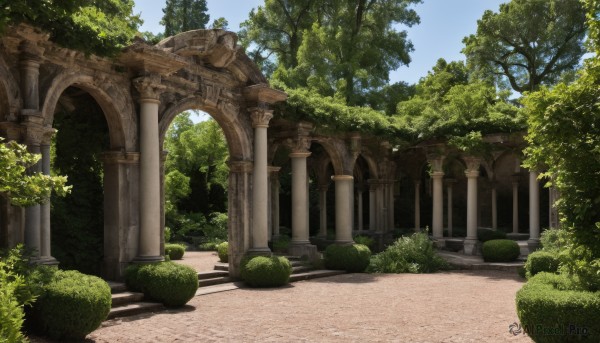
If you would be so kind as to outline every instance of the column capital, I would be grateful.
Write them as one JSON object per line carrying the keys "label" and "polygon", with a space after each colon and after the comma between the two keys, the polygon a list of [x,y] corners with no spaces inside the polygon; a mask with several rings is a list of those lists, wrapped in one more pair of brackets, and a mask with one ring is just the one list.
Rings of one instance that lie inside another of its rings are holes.
{"label": "column capital", "polygon": [[444,172],[440,171],[433,171],[431,174],[431,178],[434,179],[439,179],[444,178],[442,177],[446,174]]}
{"label": "column capital", "polygon": [[251,173],[253,168],[253,163],[249,161],[230,161],[226,164],[228,164],[230,171],[230,172],[237,173]]}
{"label": "column capital", "polygon": [[106,164],[139,164],[140,157],[140,153],[138,152],[111,151],[108,151],[101,154],[102,161]]}
{"label": "column capital", "polygon": [[281,167],[277,166],[268,166],[267,169],[268,167],[268,172],[271,174],[277,174],[281,169]]}
{"label": "column capital", "polygon": [[311,154],[309,150],[312,142],[311,138],[307,136],[298,136],[297,138],[289,140],[288,145],[290,146],[292,153],[291,151],[290,157],[307,157]]}
{"label": "column capital", "polygon": [[475,170],[467,169],[465,172],[465,176],[468,178],[475,178],[479,177],[479,170]]}
{"label": "column capital", "polygon": [[429,164],[431,165],[433,172],[442,172],[443,170],[443,163],[445,158],[446,157],[437,153],[428,153],[426,157]]}
{"label": "column capital", "polygon": [[252,126],[255,128],[269,128],[269,122],[273,117],[273,111],[269,110],[262,106],[258,107],[252,107],[248,109],[250,116],[252,120]]}
{"label": "column capital", "polygon": [[158,102],[161,94],[167,87],[161,84],[161,76],[154,74],[148,76],[144,76],[133,79],[133,84],[140,94],[140,102],[149,101],[154,101]]}
{"label": "column capital", "polygon": [[472,172],[477,171],[477,175],[479,175],[479,169],[481,162],[481,158],[470,156],[465,156],[464,159],[466,166],[465,174]]}
{"label": "column capital", "polygon": [[41,47],[36,43],[28,40],[24,40],[19,46],[19,50],[21,54],[20,58],[20,62],[22,66],[27,67],[33,67],[38,68],[43,59],[42,57],[45,49]]}
{"label": "column capital", "polygon": [[351,181],[355,178],[353,176],[349,175],[332,175],[331,178],[334,182],[341,181]]}
{"label": "column capital", "polygon": [[55,131],[54,129],[35,124],[29,124],[22,127],[23,128],[24,141],[26,145],[42,145],[49,133],[51,136]]}

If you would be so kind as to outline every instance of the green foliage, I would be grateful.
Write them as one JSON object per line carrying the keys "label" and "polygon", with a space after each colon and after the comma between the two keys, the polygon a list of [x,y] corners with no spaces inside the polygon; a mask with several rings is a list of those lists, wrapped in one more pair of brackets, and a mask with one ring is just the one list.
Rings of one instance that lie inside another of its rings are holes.
{"label": "green foliage", "polygon": [[515,260],[519,257],[520,253],[520,249],[516,241],[505,239],[496,239],[494,240],[490,240],[484,243],[482,247],[482,253],[484,261],[489,262],[510,262]]}
{"label": "green foliage", "polygon": [[25,251],[21,244],[16,247],[7,251],[3,251],[0,256],[0,342],[26,342],[26,338],[21,331],[25,319],[24,306],[32,304],[36,298],[36,292],[37,288],[29,282],[29,277],[32,269],[29,264],[29,260]]}
{"label": "green foliage", "polygon": [[0,29],[4,29],[7,24],[15,24],[23,22],[39,27],[50,33],[52,40],[65,47],[105,56],[114,56],[130,43],[142,22],[138,15],[133,15],[134,0],[72,0],[68,1],[58,0],[37,1],[23,0],[12,0],[2,6],[2,10],[0,14]]}
{"label": "green foliage", "polygon": [[477,232],[477,237],[480,242],[485,242],[490,240],[499,239],[504,239],[508,236],[503,231],[484,229],[478,229]]}
{"label": "green foliage", "polygon": [[273,249],[274,252],[283,253],[287,252],[291,241],[290,237],[286,235],[281,235],[274,239],[272,243]]}
{"label": "green foliage", "polygon": [[13,141],[3,144],[4,139],[0,137],[0,192],[10,199],[11,204],[18,206],[28,206],[43,203],[47,201],[52,191],[58,196],[64,196],[70,191],[70,187],[65,186],[66,181],[66,177],[60,176],[48,176],[41,173],[27,174],[27,168],[32,166],[40,160],[41,156],[29,153],[26,147]]}
{"label": "green foliage", "polygon": [[374,256],[371,260],[368,271],[374,273],[431,273],[448,268],[448,264],[436,253],[432,242],[426,233],[422,232],[418,232],[406,237],[399,238],[394,244],[387,247],[386,250]]}
{"label": "green foliage", "polygon": [[[60,198],[53,196],[51,200],[52,251],[54,256],[59,260],[63,269],[75,269],[88,274],[99,275],[103,256],[104,221],[103,168],[102,154],[109,149],[108,127],[102,111],[89,94],[75,95],[67,90],[63,96],[71,99],[76,108],[73,112],[60,111],[55,114],[53,126],[58,130],[53,145],[55,152],[52,163],[53,172],[67,175],[73,188],[68,196]],[[80,137],[87,137],[83,141]]]}
{"label": "green foliage", "polygon": [[106,319],[111,307],[111,289],[105,281],[97,277],[83,274],[76,271],[67,271],[55,270],[48,275],[43,273],[36,274],[37,281],[43,283],[40,295],[32,307],[31,312],[32,327],[41,333],[55,339],[81,339],[94,330]]}
{"label": "green foliage", "polygon": [[570,342],[582,340],[587,341],[600,341],[600,293],[591,292],[578,290],[568,276],[564,274],[554,274],[542,272],[532,277],[517,293],[516,300],[517,312],[521,324],[529,336],[536,342]]}
{"label": "green foliage", "polygon": [[228,242],[223,242],[219,244],[218,244],[216,248],[217,248],[217,252],[219,257],[220,262],[227,263],[228,263],[229,259],[228,260],[229,254],[228,255],[229,250],[229,246]]}
{"label": "green foliage", "polygon": [[331,244],[325,250],[324,255],[324,264],[327,269],[338,270],[344,270],[348,272],[364,272],[369,264],[371,253],[370,249],[365,245],[358,244],[346,245]]}
{"label": "green foliage", "polygon": [[263,256],[257,256],[242,262],[241,277],[245,283],[252,287],[277,287],[282,286],[288,283],[292,270],[291,264],[287,258],[280,256],[265,257]]}
{"label": "green foliage", "polygon": [[169,256],[170,260],[181,260],[184,254],[186,249],[185,245],[181,244],[165,244],[165,256]]}
{"label": "green foliage", "polygon": [[163,16],[160,24],[165,26],[164,37],[169,37],[182,32],[199,29],[205,29],[210,17],[207,13],[208,9],[206,4],[206,0],[166,0],[165,6],[163,9]]}
{"label": "green foliage", "polygon": [[196,271],[190,267],[171,262],[160,262],[151,264],[139,265],[132,265],[127,268],[125,274],[126,283],[129,288],[135,291],[143,292],[146,298],[160,302],[169,307],[181,307],[194,297],[198,286],[198,276]]}
{"label": "green foliage", "polygon": [[567,247],[569,239],[569,233],[566,229],[560,228],[550,228],[543,231],[540,236],[540,242],[543,250],[549,252],[557,253]]}
{"label": "green foliage", "polygon": [[360,244],[369,247],[369,249],[372,249],[375,242],[373,238],[366,236],[358,235],[353,238],[353,239],[356,244]]}
{"label": "green foliage", "polygon": [[559,260],[556,254],[545,251],[535,251],[529,254],[525,265],[527,279],[541,272],[545,272],[556,273],[559,267]]}
{"label": "green foliage", "polygon": [[575,69],[585,51],[582,43],[586,33],[585,14],[582,4],[579,0],[513,0],[500,6],[499,12],[486,11],[478,22],[477,33],[464,39],[465,47],[464,52],[470,65],[494,76],[507,78],[512,88],[521,93],[538,89],[539,85],[556,83],[563,72]]}

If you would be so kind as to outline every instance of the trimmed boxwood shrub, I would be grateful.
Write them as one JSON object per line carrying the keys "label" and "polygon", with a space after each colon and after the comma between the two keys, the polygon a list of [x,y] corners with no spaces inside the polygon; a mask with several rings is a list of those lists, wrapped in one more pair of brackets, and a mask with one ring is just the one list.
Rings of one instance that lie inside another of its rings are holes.
{"label": "trimmed boxwood shrub", "polygon": [[75,271],[52,270],[48,268],[33,276],[33,280],[42,284],[39,291],[39,296],[28,312],[28,318],[31,322],[31,326],[39,333],[58,340],[82,339],[97,328],[106,319],[111,307],[111,290],[108,284],[99,277],[88,275]]}
{"label": "trimmed boxwood shrub", "polygon": [[195,294],[198,288],[198,275],[196,271],[190,267],[171,262],[160,262],[158,263],[139,265],[132,265],[128,267],[125,274],[127,287],[132,290],[144,293],[145,298],[160,302],[169,307],[179,307],[185,305]]}
{"label": "trimmed boxwood shrub", "polygon": [[482,242],[486,242],[490,240],[502,239],[506,239],[507,236],[505,232],[496,230],[488,229],[479,229],[478,228],[477,233],[478,240]]}
{"label": "trimmed boxwood shrub", "polygon": [[371,252],[367,246],[361,244],[343,245],[332,244],[327,247],[324,253],[324,261],[326,269],[339,270],[344,270],[350,272],[364,272],[370,262]]}
{"label": "trimmed boxwood shrub", "polygon": [[529,255],[525,264],[526,274],[528,278],[533,276],[541,272],[557,273],[559,265],[559,261],[555,254],[545,251],[535,251]]}
{"label": "trimmed boxwood shrub", "polygon": [[170,260],[181,260],[185,252],[185,246],[181,244],[174,244],[169,243],[165,244],[165,256],[169,256]]}
{"label": "trimmed boxwood shrub", "polygon": [[536,342],[567,342],[583,340],[589,342],[600,342],[600,293],[577,290],[567,275],[542,272],[534,276],[517,292],[516,299],[517,313],[522,326],[528,335]]}
{"label": "trimmed boxwood shrub", "polygon": [[217,251],[220,261],[224,263],[228,263],[228,242],[223,242],[218,245],[217,246]]}
{"label": "trimmed boxwood shrub", "polygon": [[496,240],[491,240],[483,243],[482,250],[482,254],[485,262],[510,262],[515,260],[519,257],[520,253],[520,249],[516,241],[505,239],[498,239]]}
{"label": "trimmed boxwood shrub", "polygon": [[287,258],[280,256],[264,257],[266,256],[257,256],[246,260],[242,263],[241,276],[245,283],[252,287],[277,287],[282,286],[288,283],[292,270],[291,264]]}

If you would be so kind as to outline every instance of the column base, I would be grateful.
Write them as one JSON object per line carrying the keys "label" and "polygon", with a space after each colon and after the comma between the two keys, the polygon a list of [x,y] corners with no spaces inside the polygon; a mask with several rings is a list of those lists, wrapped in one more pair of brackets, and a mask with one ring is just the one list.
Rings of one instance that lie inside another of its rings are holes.
{"label": "column base", "polygon": [[439,238],[434,237],[433,240],[434,247],[441,249],[445,248],[446,244],[445,243],[445,239],[443,238],[437,237]]}
{"label": "column base", "polygon": [[477,239],[465,239],[463,245],[463,250],[465,255],[478,255],[478,250],[479,246],[478,241]]}
{"label": "column base", "polygon": [[147,264],[160,262],[165,261],[164,256],[138,256],[132,260],[132,263],[137,264]]}
{"label": "column base", "polygon": [[291,256],[298,256],[305,260],[305,258],[311,261],[315,261],[320,259],[320,255],[318,251],[317,246],[309,243],[299,244],[292,242],[289,247],[288,251]]}
{"label": "column base", "polygon": [[531,253],[539,249],[540,247],[540,240],[538,239],[530,239],[527,241],[528,245],[529,253]]}
{"label": "column base", "polygon": [[272,256],[272,251],[267,247],[263,248],[254,248],[250,249],[246,252],[246,256],[250,257],[259,256],[264,256],[268,257]]}
{"label": "column base", "polygon": [[52,266],[55,265],[59,265],[59,261],[54,258],[55,257],[49,256],[41,256],[40,258],[36,260],[36,263],[39,264],[44,265],[48,265]]}

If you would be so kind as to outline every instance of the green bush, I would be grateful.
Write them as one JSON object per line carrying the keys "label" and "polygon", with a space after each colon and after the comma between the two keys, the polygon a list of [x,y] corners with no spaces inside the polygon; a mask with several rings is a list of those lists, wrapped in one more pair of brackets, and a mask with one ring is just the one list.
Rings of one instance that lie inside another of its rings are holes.
{"label": "green bush", "polygon": [[165,256],[169,256],[170,260],[181,260],[185,252],[186,247],[182,244],[165,244]]}
{"label": "green bush", "polygon": [[228,263],[228,246],[229,248],[228,242],[224,242],[217,245],[217,251],[219,258],[220,261],[224,263]]}
{"label": "green bush", "polygon": [[569,342],[582,340],[590,342],[600,342],[600,293],[578,290],[575,285],[567,275],[542,272],[532,277],[517,293],[516,298],[517,313],[522,326],[527,334],[536,342],[550,343],[555,342]]}
{"label": "green bush", "polygon": [[529,254],[525,266],[526,274],[527,278],[531,277],[541,272],[557,273],[559,265],[559,261],[556,255],[552,253],[545,251],[538,250]]}
{"label": "green bush", "polygon": [[287,252],[291,241],[290,237],[286,235],[281,235],[272,241],[273,252],[283,253]]}
{"label": "green bush", "polygon": [[520,249],[516,241],[505,239],[497,239],[484,242],[482,248],[482,253],[484,261],[489,262],[510,262],[515,260],[519,257],[520,253]]}
{"label": "green bush", "polygon": [[280,256],[265,257],[263,256],[256,256],[242,263],[241,276],[245,283],[252,287],[277,287],[282,286],[288,283],[292,270],[291,264],[287,258]]}
{"label": "green bush", "polygon": [[568,238],[568,231],[564,229],[549,228],[543,231],[540,236],[540,241],[543,251],[557,251],[566,246]]}
{"label": "green bush", "polygon": [[32,326],[37,331],[54,339],[82,339],[88,334],[96,329],[106,319],[111,307],[111,290],[108,284],[100,278],[75,271],[65,271],[47,268],[41,268],[33,277],[34,281],[42,284],[39,296],[28,314],[28,321],[31,320]]}
{"label": "green bush", "polygon": [[507,236],[505,232],[496,230],[486,229],[479,229],[478,228],[477,233],[478,240],[482,242],[486,242],[490,240],[505,239],[506,239]]}
{"label": "green bush", "polygon": [[132,265],[127,268],[125,275],[127,287],[132,290],[142,292],[146,298],[160,302],[169,307],[179,307],[185,305],[195,294],[198,288],[198,275],[196,271],[190,267],[171,262],[160,262],[151,264],[139,265]]}
{"label": "green bush", "polygon": [[363,272],[369,264],[371,253],[370,249],[366,246],[361,244],[343,245],[332,244],[327,247],[324,253],[324,264],[327,269],[338,270],[344,270],[350,272]]}
{"label": "green bush", "polygon": [[373,246],[375,242],[373,238],[366,236],[358,235],[354,237],[354,242],[357,244],[361,244],[366,246],[370,248],[370,249],[374,247]]}
{"label": "green bush", "polygon": [[429,273],[448,268],[448,264],[436,253],[434,248],[433,243],[425,232],[419,232],[407,237],[402,237],[386,248],[386,250],[374,256],[371,260],[368,271],[376,273]]}

